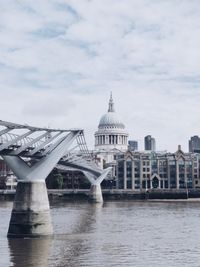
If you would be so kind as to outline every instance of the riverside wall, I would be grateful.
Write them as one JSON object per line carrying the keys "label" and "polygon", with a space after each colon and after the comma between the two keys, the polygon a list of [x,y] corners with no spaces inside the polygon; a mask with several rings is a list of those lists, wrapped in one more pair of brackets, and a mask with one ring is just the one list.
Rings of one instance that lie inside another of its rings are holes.
{"label": "riverside wall", "polygon": [[[160,200],[165,199],[189,199],[200,198],[200,189],[188,189],[190,190],[182,189],[179,190],[175,189],[168,190],[156,189],[152,189],[147,191],[143,190],[133,190],[111,189],[103,189],[102,191],[104,200],[151,200],[156,199]],[[49,189],[48,192],[49,199],[56,199],[77,200],[88,200],[89,196],[90,190],[86,189]],[[0,200],[13,200],[15,196],[15,190],[0,190]]]}

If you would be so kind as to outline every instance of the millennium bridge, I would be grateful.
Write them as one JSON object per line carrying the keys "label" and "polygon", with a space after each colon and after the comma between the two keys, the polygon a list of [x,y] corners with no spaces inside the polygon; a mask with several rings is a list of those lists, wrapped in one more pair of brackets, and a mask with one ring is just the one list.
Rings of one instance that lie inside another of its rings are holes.
{"label": "millennium bridge", "polygon": [[8,237],[34,237],[53,234],[49,203],[45,180],[54,167],[64,170],[72,169],[82,171],[91,183],[90,198],[92,202],[103,202],[102,193],[100,184],[106,177],[111,170],[110,167],[103,170],[98,167],[93,160],[91,155],[88,150],[84,135],[83,129],[69,129],[65,130],[57,129],[35,127],[25,124],[23,125],[0,120],[0,154],[4,160],[16,176],[18,181],[15,197],[8,230]]}

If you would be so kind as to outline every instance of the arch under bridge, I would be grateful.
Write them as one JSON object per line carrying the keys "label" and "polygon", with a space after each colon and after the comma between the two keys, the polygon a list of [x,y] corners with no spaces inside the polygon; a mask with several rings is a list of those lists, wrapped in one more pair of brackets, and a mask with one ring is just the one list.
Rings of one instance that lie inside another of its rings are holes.
{"label": "arch under bridge", "polygon": [[101,170],[92,159],[91,155],[88,150],[83,131],[82,129],[70,129],[66,130],[36,127],[8,122],[0,121],[0,154],[5,161],[12,170],[18,179],[18,183],[9,226],[8,233],[8,237],[18,237],[48,235],[53,233],[49,207],[49,203],[45,181],[46,178],[55,166],[58,168],[65,169],[71,168],[82,171],[91,183],[90,197],[93,202],[101,202],[103,201],[100,183],[104,180],[112,168]]}

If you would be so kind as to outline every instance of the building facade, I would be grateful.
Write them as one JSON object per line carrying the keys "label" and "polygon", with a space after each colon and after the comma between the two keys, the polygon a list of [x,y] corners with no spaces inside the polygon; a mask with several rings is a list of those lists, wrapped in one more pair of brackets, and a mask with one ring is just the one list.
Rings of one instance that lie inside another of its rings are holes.
{"label": "building facade", "polygon": [[116,179],[116,188],[120,189],[145,190],[154,188],[155,189],[169,189],[200,188],[200,184],[199,169],[200,163],[199,154],[193,153],[184,153],[179,145],[177,152],[173,153],[160,152],[158,153],[152,151],[146,152],[133,152],[128,150],[127,152],[117,156]]}
{"label": "building facade", "polygon": [[154,151],[156,150],[156,144],[155,137],[154,139],[151,135],[147,135],[146,137],[145,135],[144,142],[144,146],[145,150],[149,150]]}

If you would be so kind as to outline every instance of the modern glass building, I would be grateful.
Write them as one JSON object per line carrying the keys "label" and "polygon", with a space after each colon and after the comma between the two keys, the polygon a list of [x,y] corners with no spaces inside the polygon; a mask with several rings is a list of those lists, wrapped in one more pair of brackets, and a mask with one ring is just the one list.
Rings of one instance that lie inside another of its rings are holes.
{"label": "modern glass building", "polygon": [[128,149],[130,150],[134,150],[132,151],[138,150],[138,141],[134,140],[129,140],[128,143]]}
{"label": "modern glass building", "polygon": [[196,135],[194,136],[192,136],[189,141],[189,152],[191,152],[200,153],[200,137]]}
{"label": "modern glass building", "polygon": [[144,146],[145,150],[149,150],[154,151],[156,150],[156,144],[155,137],[154,139],[151,135],[147,135],[146,137],[145,135],[144,142]]}

